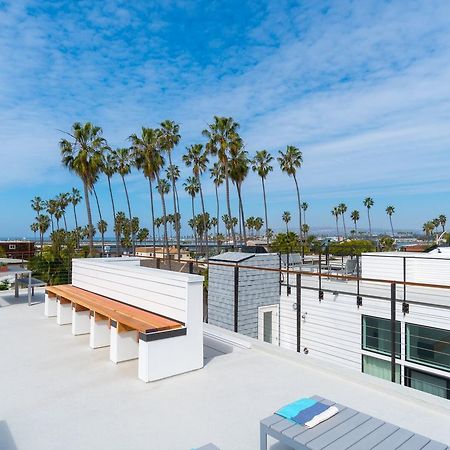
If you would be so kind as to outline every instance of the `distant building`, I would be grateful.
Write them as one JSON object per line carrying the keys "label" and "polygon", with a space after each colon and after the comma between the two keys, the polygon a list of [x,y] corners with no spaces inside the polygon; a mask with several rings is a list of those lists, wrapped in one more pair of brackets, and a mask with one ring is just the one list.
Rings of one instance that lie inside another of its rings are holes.
{"label": "distant building", "polygon": [[1,253],[5,253],[7,258],[28,259],[35,255],[35,245],[34,241],[24,240],[17,241],[9,240],[4,241],[0,241],[0,248],[3,252],[0,250]]}
{"label": "distant building", "polygon": [[[163,258],[166,254],[164,247],[156,246],[155,249],[151,246],[140,246],[135,248],[135,252],[136,256],[151,257]],[[177,247],[169,247],[169,254],[171,259],[176,259],[178,254]],[[181,259],[186,259],[190,258],[189,253],[187,250],[180,248]]]}

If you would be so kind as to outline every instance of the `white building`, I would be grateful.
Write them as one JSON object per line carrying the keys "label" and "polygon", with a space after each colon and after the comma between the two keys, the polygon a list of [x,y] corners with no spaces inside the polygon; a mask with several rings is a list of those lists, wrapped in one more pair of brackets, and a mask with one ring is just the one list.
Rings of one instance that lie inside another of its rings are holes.
{"label": "white building", "polygon": [[[259,308],[259,339],[307,355],[390,380],[391,374],[390,350],[391,346],[391,284],[384,282],[370,282],[366,279],[391,280],[450,286],[450,259],[443,254],[410,254],[393,252],[365,254],[361,257],[362,277],[364,281],[359,282],[359,292],[362,304],[357,304],[357,282],[321,277],[323,299],[319,300],[319,276],[302,275],[300,294],[297,300],[296,277],[290,274],[291,291],[288,296],[287,287],[283,285],[279,304]],[[404,300],[405,290],[402,284],[396,284],[396,355],[396,378],[399,383],[446,398],[450,398],[450,289],[418,286],[407,286]],[[301,305],[298,314],[296,305]]]}

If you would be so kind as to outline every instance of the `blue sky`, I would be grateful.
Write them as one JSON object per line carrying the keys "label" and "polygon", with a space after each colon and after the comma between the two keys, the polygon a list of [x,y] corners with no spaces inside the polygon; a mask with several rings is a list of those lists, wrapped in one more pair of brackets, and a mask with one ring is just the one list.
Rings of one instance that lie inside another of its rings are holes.
{"label": "blue sky", "polygon": [[[290,143],[303,150],[304,166],[300,172],[302,196],[309,204],[307,222],[313,227],[333,227],[331,208],[341,201],[362,211],[361,227],[367,226],[361,200],[368,195],[374,197],[373,226],[387,229],[389,224],[384,209],[389,203],[397,206],[393,224],[401,228],[420,228],[424,221],[441,213],[449,215],[450,175],[450,4],[446,1],[272,1],[153,1],[0,1],[0,236],[26,236],[34,216],[28,203],[35,194],[47,199],[81,184],[60,165],[58,141],[74,121],[90,121],[101,126],[111,146],[125,146],[127,136],[144,126],[155,126],[167,117],[180,123],[182,140],[174,155],[178,163],[186,145],[203,141],[201,131],[215,114],[231,116],[241,124],[241,132],[250,154],[263,148],[275,153]],[[283,210],[295,211],[295,195],[292,181],[275,169],[267,183],[271,227],[280,229]],[[149,225],[147,185],[141,175],[135,172],[128,178],[133,214],[141,216],[144,227]],[[263,215],[259,180],[252,174],[244,184],[246,215]],[[105,181],[101,180],[98,187],[107,222],[112,222]],[[214,191],[207,176],[204,180],[208,210],[214,208]],[[125,210],[125,199],[119,178],[112,184],[121,210]],[[189,198],[182,194],[182,212],[187,219],[190,209]]]}

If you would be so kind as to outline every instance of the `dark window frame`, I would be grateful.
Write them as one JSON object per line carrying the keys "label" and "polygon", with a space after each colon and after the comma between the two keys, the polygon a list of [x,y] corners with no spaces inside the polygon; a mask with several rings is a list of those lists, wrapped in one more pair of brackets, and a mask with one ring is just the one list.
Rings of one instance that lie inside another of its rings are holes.
{"label": "dark window frame", "polygon": [[[368,315],[362,314],[361,317],[361,350],[367,351],[372,353],[390,357],[392,352],[383,352],[375,349],[369,348],[364,347],[364,318],[368,318],[380,320],[385,320],[389,322],[391,320],[386,318]],[[396,359],[401,359],[401,322],[396,319],[396,326],[398,325],[400,331],[396,332],[398,339],[397,343],[398,349],[398,354],[396,351]]]}
{"label": "dark window frame", "polygon": [[[411,385],[411,371],[412,371],[435,377],[446,381],[446,394],[446,399],[450,399],[450,378],[443,377],[443,376],[428,372],[423,370],[419,370],[415,368],[404,365],[404,385],[407,387],[412,388]],[[414,389],[419,391],[421,392],[425,392],[418,389]],[[441,397],[441,398],[445,398],[445,397]],[[429,394],[432,395],[434,394]]]}

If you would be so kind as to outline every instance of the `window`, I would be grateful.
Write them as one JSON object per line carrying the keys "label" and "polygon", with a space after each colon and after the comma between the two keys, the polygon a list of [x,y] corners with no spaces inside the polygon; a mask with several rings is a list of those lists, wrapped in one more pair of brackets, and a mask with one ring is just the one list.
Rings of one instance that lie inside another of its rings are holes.
{"label": "window", "polygon": [[450,371],[450,330],[427,327],[419,325],[406,324],[406,359],[417,363],[444,370]]}
{"label": "window", "polygon": [[[362,364],[362,372],[380,378],[391,381],[391,366],[390,362],[366,355],[363,355]],[[396,383],[400,383],[400,365],[396,364],[395,371],[395,378]]]}
{"label": "window", "polygon": [[15,250],[16,249],[16,245],[14,244],[9,244],[9,250]]}
{"label": "window", "polygon": [[[362,349],[390,356],[391,352],[391,339],[390,320],[376,317],[366,316],[362,316],[363,340]],[[400,357],[400,322],[396,321],[396,357]]]}
{"label": "window", "polygon": [[407,367],[405,367],[405,385],[412,388],[438,396],[443,398],[450,399],[450,379],[445,378],[415,370]]}
{"label": "window", "polygon": [[263,338],[264,342],[272,343],[272,311],[268,311],[270,312],[264,312],[263,315]]}

